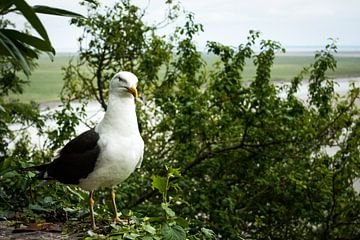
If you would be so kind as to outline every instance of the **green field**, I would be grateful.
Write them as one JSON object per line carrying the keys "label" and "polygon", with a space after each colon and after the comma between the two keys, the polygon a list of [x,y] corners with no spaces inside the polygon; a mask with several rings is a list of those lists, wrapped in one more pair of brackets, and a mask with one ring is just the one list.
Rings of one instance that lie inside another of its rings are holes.
{"label": "green field", "polygon": [[[74,58],[74,55],[69,53],[58,53],[52,63],[47,55],[42,55],[39,60],[37,69],[32,74],[30,78],[30,84],[25,87],[23,95],[11,95],[11,98],[17,98],[25,102],[33,100],[39,102],[57,101],[63,84],[63,73],[61,69],[62,67],[67,65],[71,58]],[[288,81],[294,77],[304,67],[312,63],[314,58],[310,53],[306,54],[289,54],[277,56],[273,68],[272,75],[272,79],[278,81]],[[338,64],[337,70],[333,73],[328,74],[336,78],[359,77],[360,75],[360,54],[354,54],[352,55],[345,55],[337,56]],[[251,80],[254,78],[255,68],[253,64],[249,62],[246,67],[243,74],[244,80]],[[209,66],[216,61],[215,57],[205,56]]]}
{"label": "green field", "polygon": [[17,98],[21,101],[25,102],[30,101],[42,102],[55,101],[59,100],[60,93],[63,83],[63,72],[61,68],[67,65],[72,58],[74,58],[74,54],[66,53],[58,53],[52,62],[48,55],[41,55],[38,61],[38,66],[32,73],[29,79],[29,84],[24,87],[24,93],[21,95],[11,95],[11,98]]}

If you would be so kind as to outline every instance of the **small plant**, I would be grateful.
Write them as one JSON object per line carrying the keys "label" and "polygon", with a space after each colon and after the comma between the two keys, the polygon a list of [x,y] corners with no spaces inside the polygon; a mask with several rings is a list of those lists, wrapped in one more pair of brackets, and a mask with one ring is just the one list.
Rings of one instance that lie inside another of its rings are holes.
{"label": "small plant", "polygon": [[171,181],[172,179],[177,178],[181,176],[179,168],[166,167],[167,171],[167,177],[157,176],[153,176],[152,179],[153,180],[152,185],[153,188],[158,190],[162,195],[162,200],[161,207],[164,213],[164,218],[165,222],[161,228],[161,232],[165,240],[166,239],[186,239],[186,233],[184,228],[187,224],[185,219],[177,217],[175,212],[171,208],[173,198],[169,198],[168,193],[170,189],[174,189],[176,191],[180,190],[178,184]]}
{"label": "small plant", "polygon": [[179,168],[166,167],[167,173],[168,174],[164,177],[156,175],[152,177],[152,185],[153,189],[157,189],[162,195],[162,200],[161,207],[163,211],[164,218],[164,222],[161,227],[161,231],[162,239],[171,240],[175,240],[190,239],[215,239],[215,235],[213,231],[209,229],[205,228],[201,228],[201,232],[194,235],[188,236],[186,232],[189,228],[189,222],[185,219],[176,215],[175,211],[172,208],[172,206],[178,203],[184,203],[189,204],[182,200],[178,197],[173,197],[169,196],[169,191],[174,190],[177,192],[181,191],[179,186],[174,180],[181,177],[181,173]]}
{"label": "small plant", "polygon": [[182,202],[179,196],[169,196],[170,191],[174,189],[176,193],[179,193],[181,189],[175,180],[181,177],[180,169],[170,167],[166,167],[167,172],[166,176],[162,176],[156,175],[152,176],[152,188],[158,190],[162,196],[161,208],[163,216],[162,218],[154,217],[146,217],[140,218],[135,216],[133,212],[130,212],[127,217],[131,219],[128,224],[124,224],[120,226],[115,224],[109,224],[110,229],[107,234],[101,234],[91,231],[87,232],[89,236],[84,239],[88,240],[109,239],[133,239],[154,240],[158,240],[162,239],[167,240],[182,240],[189,239],[193,240],[204,239],[215,239],[215,233],[211,230],[206,228],[202,228],[194,234],[189,234],[190,230],[189,221],[181,217],[177,216],[175,212],[172,208],[177,203]]}

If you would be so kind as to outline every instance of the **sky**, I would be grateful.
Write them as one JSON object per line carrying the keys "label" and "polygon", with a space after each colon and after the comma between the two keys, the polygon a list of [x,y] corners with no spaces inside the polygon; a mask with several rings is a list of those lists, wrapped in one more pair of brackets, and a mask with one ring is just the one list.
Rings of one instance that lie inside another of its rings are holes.
{"label": "sky", "polygon": [[[360,20],[360,0],[195,0],[180,0],[181,4],[186,10],[194,13],[196,22],[203,24],[205,31],[194,39],[199,47],[204,47],[208,40],[220,42],[227,45],[236,46],[246,41],[249,30],[259,30],[262,34],[262,38],[278,41],[284,46],[323,46],[329,42],[329,38],[337,39],[338,46],[356,46],[360,46],[360,28],[358,24]],[[66,51],[77,51],[79,46],[77,39],[81,35],[82,30],[69,24],[69,19],[61,17],[40,15],[51,40],[57,52]],[[165,0],[132,0],[134,4],[141,6],[149,6],[145,18],[146,23],[155,23],[165,15]],[[26,0],[31,5],[45,5],[62,8],[81,13],[86,15],[86,9],[75,0]],[[23,21],[20,16],[10,15],[9,19],[13,20],[20,27]],[[111,6],[116,0],[101,0],[101,4]],[[174,30],[174,26],[170,26],[162,30],[163,35]]]}

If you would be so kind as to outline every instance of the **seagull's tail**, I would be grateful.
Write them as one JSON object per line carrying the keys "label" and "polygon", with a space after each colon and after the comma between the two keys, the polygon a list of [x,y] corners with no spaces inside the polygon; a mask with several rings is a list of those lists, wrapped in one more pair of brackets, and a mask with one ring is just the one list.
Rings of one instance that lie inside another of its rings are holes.
{"label": "seagull's tail", "polygon": [[46,176],[47,175],[46,172],[49,165],[50,164],[44,164],[42,165],[33,166],[29,167],[20,169],[19,171],[23,172],[34,171],[38,172],[38,175],[37,173],[36,178],[43,180],[48,180],[52,179]]}

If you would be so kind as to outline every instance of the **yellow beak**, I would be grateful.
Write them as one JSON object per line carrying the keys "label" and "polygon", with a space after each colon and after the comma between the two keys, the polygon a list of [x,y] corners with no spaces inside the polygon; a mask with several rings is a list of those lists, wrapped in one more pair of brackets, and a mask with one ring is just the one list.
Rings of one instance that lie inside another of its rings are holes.
{"label": "yellow beak", "polygon": [[134,87],[129,87],[131,88],[127,88],[128,92],[130,92],[134,97],[135,98],[139,97],[138,96],[138,93],[136,88]]}

